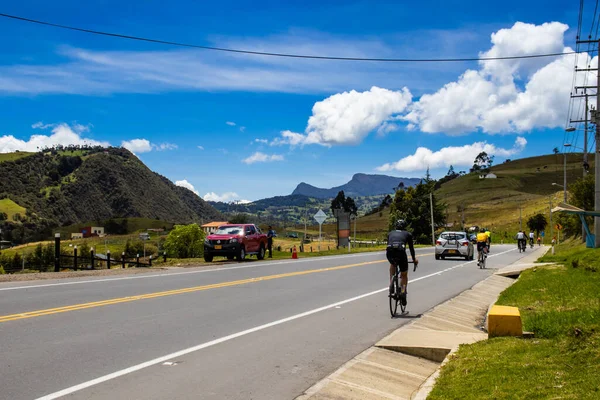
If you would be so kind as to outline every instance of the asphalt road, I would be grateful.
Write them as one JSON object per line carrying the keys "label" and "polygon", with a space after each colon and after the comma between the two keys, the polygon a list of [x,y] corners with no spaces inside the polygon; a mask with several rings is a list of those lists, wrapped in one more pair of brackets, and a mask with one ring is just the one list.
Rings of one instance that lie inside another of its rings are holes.
{"label": "asphalt road", "polygon": [[68,398],[81,399],[292,399],[350,359],[398,327],[487,277],[497,268],[513,263],[521,257],[515,246],[494,245],[487,270],[480,270],[475,263],[462,260],[434,260],[432,248],[418,249],[420,263],[417,271],[409,275],[408,316],[390,319],[387,295],[388,266],[382,252],[284,261],[231,263],[213,270],[185,269],[167,273],[122,277],[5,283],[0,284],[0,399]]}

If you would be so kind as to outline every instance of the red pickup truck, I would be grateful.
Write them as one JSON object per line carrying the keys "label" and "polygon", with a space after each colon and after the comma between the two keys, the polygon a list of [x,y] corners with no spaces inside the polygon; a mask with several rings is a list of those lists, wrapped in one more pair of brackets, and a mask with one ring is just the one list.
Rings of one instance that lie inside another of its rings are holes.
{"label": "red pickup truck", "polygon": [[214,256],[226,256],[230,261],[235,258],[239,261],[243,261],[247,255],[256,255],[259,260],[264,259],[265,253],[267,246],[267,236],[261,232],[259,228],[253,224],[228,224],[220,226],[214,233],[207,236],[204,243],[204,260],[207,262],[212,262]]}

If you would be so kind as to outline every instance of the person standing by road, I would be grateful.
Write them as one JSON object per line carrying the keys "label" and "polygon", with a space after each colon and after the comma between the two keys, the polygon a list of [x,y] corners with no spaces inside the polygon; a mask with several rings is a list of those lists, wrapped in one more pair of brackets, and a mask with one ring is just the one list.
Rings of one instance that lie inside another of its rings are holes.
{"label": "person standing by road", "polygon": [[275,233],[274,232],[271,225],[268,227],[267,240],[267,249],[269,253],[269,258],[272,258],[272,252],[273,238]]}

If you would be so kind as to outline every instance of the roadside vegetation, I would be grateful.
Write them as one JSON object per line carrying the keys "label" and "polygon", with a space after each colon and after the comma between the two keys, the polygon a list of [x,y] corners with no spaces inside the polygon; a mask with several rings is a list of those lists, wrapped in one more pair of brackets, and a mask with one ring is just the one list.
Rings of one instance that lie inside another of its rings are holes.
{"label": "roadside vegetation", "polygon": [[600,398],[600,298],[600,249],[587,249],[577,241],[570,240],[557,247],[555,255],[546,255],[540,261],[560,263],[553,266],[540,266],[524,272],[516,283],[501,294],[496,304],[519,307],[523,323],[523,330],[534,332],[534,339],[510,338],[495,338],[470,345],[463,345],[443,368],[429,399],[517,399],[595,399]]}

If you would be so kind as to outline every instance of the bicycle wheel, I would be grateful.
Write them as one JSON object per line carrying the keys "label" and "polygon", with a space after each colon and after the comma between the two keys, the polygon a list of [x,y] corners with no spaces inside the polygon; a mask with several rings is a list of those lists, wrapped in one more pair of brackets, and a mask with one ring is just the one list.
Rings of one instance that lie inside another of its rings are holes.
{"label": "bicycle wheel", "polygon": [[392,282],[390,286],[389,301],[390,311],[392,318],[396,316],[396,314],[398,303],[399,292],[398,283],[398,279],[397,275],[395,275],[392,280]]}
{"label": "bicycle wheel", "polygon": [[[406,293],[406,288],[403,289],[405,290],[401,290],[401,292],[398,297],[397,304],[400,303],[400,306],[402,314],[404,314],[406,310],[406,303],[407,305],[406,298],[407,294]],[[404,299],[404,301],[401,300]]]}

